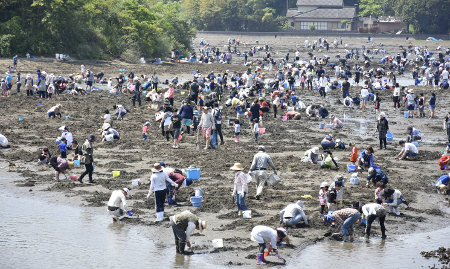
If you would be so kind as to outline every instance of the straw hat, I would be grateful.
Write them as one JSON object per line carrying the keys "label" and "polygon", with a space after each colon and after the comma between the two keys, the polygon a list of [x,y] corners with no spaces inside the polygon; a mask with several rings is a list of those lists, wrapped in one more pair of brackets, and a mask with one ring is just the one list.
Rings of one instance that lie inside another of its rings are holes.
{"label": "straw hat", "polygon": [[163,169],[160,163],[155,163],[153,169],[152,167],[152,172],[159,172],[163,171]]}
{"label": "straw hat", "polygon": [[102,127],[103,131],[104,131],[110,128],[112,126],[108,123],[104,123]]}
{"label": "straw hat", "polygon": [[413,89],[409,89],[408,92],[408,93],[412,93],[410,94],[414,93],[414,90]]}
{"label": "straw hat", "polygon": [[200,220],[198,220],[199,225],[199,229],[201,233],[204,229],[208,228],[207,227],[207,224],[205,220],[198,219]]}
{"label": "straw hat", "polygon": [[236,163],[229,169],[235,171],[241,171],[245,169],[243,168],[241,163]]}
{"label": "straw hat", "polygon": [[73,169],[74,167],[74,163],[69,161],[68,164],[69,169]]}

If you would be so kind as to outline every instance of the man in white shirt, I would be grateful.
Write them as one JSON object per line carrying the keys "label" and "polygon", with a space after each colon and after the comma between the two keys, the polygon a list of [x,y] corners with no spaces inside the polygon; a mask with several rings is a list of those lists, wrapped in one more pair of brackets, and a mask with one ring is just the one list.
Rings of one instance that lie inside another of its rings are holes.
{"label": "man in white shirt", "polygon": [[323,73],[319,79],[319,92],[322,97],[326,97],[326,93],[325,88],[327,85],[328,79],[325,77],[325,73],[324,75]]}
{"label": "man in white shirt", "polygon": [[382,234],[382,239],[386,238],[384,221],[385,223],[386,212],[385,207],[381,205],[376,203],[370,203],[363,206],[362,207],[362,213],[366,220],[366,237],[368,238],[370,235],[371,226],[374,220],[378,217]]}
{"label": "man in white shirt", "polygon": [[308,221],[306,216],[302,208],[303,204],[300,200],[295,203],[290,204],[285,207],[281,212],[280,210],[280,223],[284,223],[286,227],[287,226],[293,227],[298,224],[302,219],[306,225],[308,225]]}
{"label": "man in white shirt", "polygon": [[410,143],[406,143],[405,141],[401,140],[400,142],[399,140],[399,145],[401,145],[403,147],[399,154],[395,157],[399,159],[399,160],[403,160],[405,158],[409,159],[413,159],[418,153],[418,149],[417,148],[414,144]]}
{"label": "man in white shirt", "polygon": [[127,212],[129,216],[133,216],[133,214],[128,207],[126,201],[126,197],[130,197],[130,191],[128,188],[124,188],[121,190],[117,190],[113,191],[109,200],[107,204],[108,211],[111,216],[112,214],[112,218],[115,223],[119,218],[123,216],[125,211]]}
{"label": "man in white shirt", "polygon": [[448,81],[449,77],[449,71],[447,69],[449,68],[445,69],[442,71],[442,80],[445,81],[445,80]]}

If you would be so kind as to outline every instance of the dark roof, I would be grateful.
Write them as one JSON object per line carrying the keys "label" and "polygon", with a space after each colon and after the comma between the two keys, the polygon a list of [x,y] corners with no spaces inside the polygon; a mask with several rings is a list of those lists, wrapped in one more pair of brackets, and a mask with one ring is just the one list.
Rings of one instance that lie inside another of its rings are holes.
{"label": "dark roof", "polygon": [[322,7],[329,6],[343,6],[343,0],[297,0],[297,6],[324,6]]}
{"label": "dark roof", "polygon": [[288,18],[309,18],[317,20],[318,19],[350,19],[354,17],[355,17],[355,8],[353,7],[345,7],[347,8],[338,9],[320,8],[312,10],[307,12],[301,13],[295,10],[288,10],[287,15]]}

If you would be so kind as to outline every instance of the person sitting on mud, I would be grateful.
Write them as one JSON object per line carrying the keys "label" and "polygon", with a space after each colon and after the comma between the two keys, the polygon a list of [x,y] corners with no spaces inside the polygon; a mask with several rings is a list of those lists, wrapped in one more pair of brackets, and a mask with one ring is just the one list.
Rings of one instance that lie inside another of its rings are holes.
{"label": "person sitting on mud", "polygon": [[333,134],[328,134],[330,135],[325,136],[321,143],[321,145],[324,150],[333,149],[334,149],[336,144],[333,137]]}
{"label": "person sitting on mud", "polygon": [[51,117],[54,118],[57,116],[59,116],[60,119],[61,117],[61,109],[62,105],[60,104],[56,104],[58,105],[54,106],[48,110],[48,117],[51,118]]}
{"label": "person sitting on mud", "polygon": [[405,158],[409,160],[413,160],[418,153],[418,149],[417,148],[414,144],[410,143],[406,143],[406,142],[402,140],[398,142],[400,143],[399,144],[402,148],[402,149],[399,154],[395,157],[396,159],[401,160],[405,159]]}
{"label": "person sitting on mud", "polygon": [[361,170],[367,169],[371,167],[373,167],[373,157],[374,151],[372,147],[370,146],[369,146],[364,150],[362,151],[358,159],[357,160],[358,169]]}
{"label": "person sitting on mud", "polygon": [[371,203],[367,204],[363,204],[360,211],[365,217],[366,221],[367,221],[366,226],[365,232],[366,234],[366,238],[370,237],[371,226],[374,221],[378,218],[382,234],[382,239],[386,239],[386,231],[384,223],[385,223],[386,212],[385,208],[381,205],[376,203]]}
{"label": "person sitting on mud", "polygon": [[191,249],[190,234],[196,229],[201,232],[208,227],[206,221],[200,219],[200,218],[189,211],[186,210],[178,214],[169,217],[171,226],[174,234],[175,238],[176,253],[181,255],[190,254],[190,253],[185,252],[185,246],[187,245],[189,249]]}
{"label": "person sitting on mud", "polygon": [[335,115],[331,115],[330,118],[330,124],[332,124],[334,129],[339,129],[343,128],[344,125],[341,120],[338,119]]}
{"label": "person sitting on mud", "polygon": [[313,147],[313,148],[306,151],[305,150],[304,156],[302,159],[303,162],[309,162],[312,164],[316,164],[318,163],[319,155],[319,147]]}
{"label": "person sitting on mud", "polygon": [[336,169],[339,169],[339,167],[335,160],[334,159],[330,150],[326,150],[322,156],[323,161],[321,163],[321,168],[332,168],[332,164],[334,164]]}
{"label": "person sitting on mud", "polygon": [[43,148],[39,156],[39,159],[38,164],[48,164],[50,162],[51,156],[51,155],[48,148]]}
{"label": "person sitting on mud", "polygon": [[382,204],[389,206],[389,213],[393,213],[394,208],[395,209],[395,213],[398,217],[400,214],[400,212],[398,207],[403,203],[408,207],[408,203],[404,198],[402,194],[399,190],[390,188],[385,188],[383,196],[386,202]]}
{"label": "person sitting on mud", "polygon": [[266,226],[261,225],[257,225],[252,229],[251,236],[251,240],[259,244],[259,249],[257,255],[257,264],[263,265],[267,262],[264,257],[264,251],[266,247],[269,247],[269,253],[271,250],[276,253],[275,256],[279,259],[283,259],[279,253],[277,247],[277,245],[283,241],[289,243],[289,238],[287,232],[284,228],[277,228],[276,230]]}
{"label": "person sitting on mud", "polygon": [[388,182],[388,178],[384,172],[380,169],[379,168],[375,169],[372,167],[371,166],[368,170],[368,175],[366,179],[367,179],[366,187],[370,187],[370,182],[373,182],[374,186],[377,185],[378,182],[381,182],[384,187]]}
{"label": "person sitting on mud", "polygon": [[133,214],[127,205],[126,198],[130,198],[130,191],[127,187],[122,189],[113,191],[107,204],[107,208],[109,213],[112,217],[113,221],[115,222],[121,219],[121,218],[124,214],[124,212],[127,212],[129,216],[133,216]]}
{"label": "person sitting on mud", "polygon": [[303,220],[306,225],[308,225],[308,221],[306,216],[303,210],[303,202],[299,200],[295,203],[292,203],[288,205],[282,210],[280,212],[280,224],[284,224],[286,229],[289,227],[294,227]]}
{"label": "person sitting on mud", "polygon": [[111,129],[111,125],[108,123],[104,123],[103,127],[103,131],[101,136],[102,140],[102,142],[109,141],[119,140],[120,139],[120,135],[119,132],[112,128]]}
{"label": "person sitting on mud", "polygon": [[66,180],[68,179],[65,172],[66,172],[67,169],[73,169],[74,165],[74,163],[66,160],[65,158],[55,156],[50,159],[50,164],[55,170],[55,177],[56,181],[59,181],[59,177],[60,173],[64,173],[62,174],[64,175]]}
{"label": "person sitting on mud", "polygon": [[406,142],[412,143],[412,142],[416,141],[420,141],[422,137],[421,136],[420,131],[415,128],[411,126],[407,128],[407,132],[408,136]]}

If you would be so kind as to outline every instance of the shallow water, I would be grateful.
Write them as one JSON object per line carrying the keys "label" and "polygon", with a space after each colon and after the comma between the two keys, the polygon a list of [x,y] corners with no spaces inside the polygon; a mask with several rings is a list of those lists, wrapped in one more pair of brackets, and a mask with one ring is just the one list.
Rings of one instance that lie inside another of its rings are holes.
{"label": "shallow water", "polygon": [[175,250],[172,246],[173,234],[169,228],[159,228],[166,231],[161,232],[155,229],[139,225],[119,224],[114,224],[105,212],[98,212],[90,208],[86,208],[50,203],[38,198],[23,198],[3,190],[0,193],[0,202],[4,216],[0,224],[0,268],[117,268],[121,267],[132,268],[142,268],[158,265],[164,268],[181,268],[205,265],[209,263],[206,255],[180,256],[175,254]]}
{"label": "shallow water", "polygon": [[[367,242],[363,239],[356,240],[354,243],[346,243],[335,241],[325,241],[306,248],[306,249],[299,252],[295,260],[300,262],[303,268],[319,268],[326,264],[331,265],[335,268],[390,268],[395,269],[406,268],[427,268],[434,265],[439,265],[438,260],[433,258],[429,259],[423,258],[420,254],[421,251],[427,251],[434,250],[441,246],[450,247],[450,227],[427,233],[415,233],[397,237],[383,241],[381,238],[372,238]],[[293,268],[296,266],[288,266],[288,268]]]}

